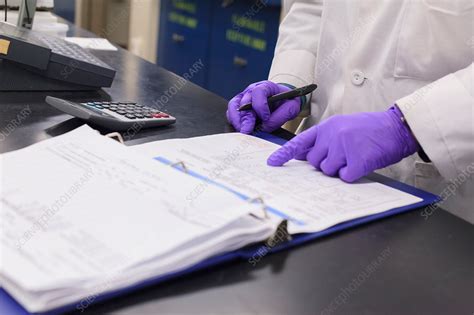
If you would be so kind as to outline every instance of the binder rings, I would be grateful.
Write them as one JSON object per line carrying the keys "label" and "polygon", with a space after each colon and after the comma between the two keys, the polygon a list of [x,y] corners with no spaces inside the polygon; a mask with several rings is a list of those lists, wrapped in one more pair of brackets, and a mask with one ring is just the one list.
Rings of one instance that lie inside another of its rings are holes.
{"label": "binder rings", "polygon": [[[380,213],[359,218],[341,223],[319,232],[293,235],[291,237],[285,233],[284,221],[277,230],[275,234],[276,238],[268,240],[263,244],[258,244],[245,247],[236,251],[227,253],[209,258],[185,270],[155,277],[124,289],[108,292],[94,298],[93,303],[101,302],[150,286],[178,277],[233,260],[249,260],[256,256],[259,250],[265,249],[266,254],[287,250],[318,238],[376,220],[417,209],[440,201],[439,197],[430,193],[388,178],[378,174],[373,174],[367,177],[372,180],[397,189],[421,198],[422,201],[411,205],[393,209]],[[0,314],[19,315],[30,314],[4,290],[0,288]],[[280,145],[284,144],[286,140],[267,133],[260,132],[255,135],[260,138]],[[76,303],[40,314],[50,315],[54,315],[77,309],[78,304]],[[114,137],[123,142],[119,133],[113,133],[106,136]],[[170,166],[185,168],[185,164]],[[262,200],[257,200],[257,202],[262,202]]]}

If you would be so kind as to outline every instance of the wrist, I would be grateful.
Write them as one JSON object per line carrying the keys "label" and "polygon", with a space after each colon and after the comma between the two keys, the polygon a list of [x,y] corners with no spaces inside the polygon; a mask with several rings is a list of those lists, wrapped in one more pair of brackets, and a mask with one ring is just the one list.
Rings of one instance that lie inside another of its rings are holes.
{"label": "wrist", "polygon": [[[300,101],[300,113],[306,104],[308,99],[306,95],[299,97]],[[295,89],[296,87],[290,84],[286,83],[278,83],[278,84],[289,88],[290,89]]]}
{"label": "wrist", "polygon": [[388,111],[396,125],[396,129],[403,147],[403,153],[404,157],[411,155],[418,151],[420,147],[415,137],[405,119],[403,114],[396,104],[391,107]]}

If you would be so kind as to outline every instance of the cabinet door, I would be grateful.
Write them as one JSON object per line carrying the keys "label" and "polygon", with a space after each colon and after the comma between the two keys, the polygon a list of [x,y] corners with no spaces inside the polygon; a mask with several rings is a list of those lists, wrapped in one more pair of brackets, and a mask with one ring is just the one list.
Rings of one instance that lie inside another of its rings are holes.
{"label": "cabinet door", "polygon": [[72,23],[76,22],[75,21],[75,0],[55,0],[54,3],[53,12],[57,15],[67,20]]}
{"label": "cabinet door", "polygon": [[[159,32],[157,64],[177,74],[182,76],[187,73],[191,81],[203,87],[206,87],[206,73],[210,32],[211,14],[210,15],[211,1],[185,0],[162,0],[160,14],[160,28]],[[205,65],[198,69],[194,68],[200,61]]]}
{"label": "cabinet door", "polygon": [[208,77],[208,89],[228,99],[253,82],[267,79],[273,56],[278,33],[280,10],[278,3],[267,1],[238,0],[234,1],[213,1],[213,24],[211,36],[211,47],[209,55],[210,65]]}

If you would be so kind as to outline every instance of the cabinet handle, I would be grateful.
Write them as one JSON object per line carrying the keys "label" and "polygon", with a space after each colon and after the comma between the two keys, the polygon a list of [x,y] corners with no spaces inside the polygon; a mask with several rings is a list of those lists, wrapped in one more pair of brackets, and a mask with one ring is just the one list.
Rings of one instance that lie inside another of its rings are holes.
{"label": "cabinet handle", "polygon": [[185,37],[184,36],[179,34],[173,33],[172,36],[172,40],[177,43],[180,43],[185,41]]}
{"label": "cabinet handle", "polygon": [[248,62],[247,60],[241,57],[235,56],[234,57],[233,62],[235,66],[237,66],[243,68],[247,66]]}

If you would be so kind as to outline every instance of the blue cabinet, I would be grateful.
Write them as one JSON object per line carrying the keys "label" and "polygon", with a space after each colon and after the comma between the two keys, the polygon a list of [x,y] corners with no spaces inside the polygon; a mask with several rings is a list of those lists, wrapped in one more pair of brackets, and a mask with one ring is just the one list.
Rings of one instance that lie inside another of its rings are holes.
{"label": "blue cabinet", "polygon": [[[159,34],[157,63],[161,66],[181,76],[186,73],[189,73],[194,64],[200,61],[207,67],[208,53],[208,47],[211,25],[211,1],[185,0],[163,0],[161,5],[160,16],[160,34]],[[190,78],[191,81],[201,86],[205,87],[207,83],[205,70],[201,69]]]}
{"label": "blue cabinet", "polygon": [[208,89],[226,98],[230,98],[253,82],[262,80],[267,78],[271,63],[277,38],[280,12],[280,6],[266,4],[256,5],[254,1],[240,0],[227,7],[215,4],[213,11],[214,15],[213,25],[217,25],[212,30],[209,55],[210,65],[208,76]]}
{"label": "blue cabinet", "polygon": [[205,66],[190,80],[195,83],[216,93],[226,98],[230,98],[251,83],[267,78],[271,63],[277,38],[280,13],[280,1],[230,0],[207,0],[203,1],[181,0],[162,0],[161,10],[159,43],[157,60],[159,65],[180,75],[186,74],[196,61],[201,60]]}

